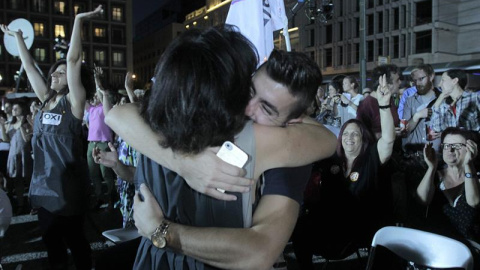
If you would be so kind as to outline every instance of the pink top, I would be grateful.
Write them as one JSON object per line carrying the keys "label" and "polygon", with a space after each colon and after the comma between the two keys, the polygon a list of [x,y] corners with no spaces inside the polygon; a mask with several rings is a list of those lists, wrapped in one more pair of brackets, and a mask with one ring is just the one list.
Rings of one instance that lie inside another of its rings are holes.
{"label": "pink top", "polygon": [[104,120],[105,118],[103,111],[103,106],[100,104],[96,106],[90,106],[87,110],[89,114],[88,121],[89,122],[88,141],[99,141],[104,142],[111,141],[113,136],[112,137],[112,132],[110,128],[106,125]]}

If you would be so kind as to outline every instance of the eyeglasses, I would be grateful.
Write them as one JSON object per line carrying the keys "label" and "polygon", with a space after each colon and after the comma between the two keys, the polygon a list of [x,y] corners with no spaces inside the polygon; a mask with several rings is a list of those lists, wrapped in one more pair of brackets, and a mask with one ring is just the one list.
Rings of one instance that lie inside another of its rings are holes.
{"label": "eyeglasses", "polygon": [[412,78],[413,83],[421,82],[428,76],[424,76],[417,79],[414,79]]}
{"label": "eyeglasses", "polygon": [[455,150],[459,150],[466,146],[466,144],[460,143],[452,143],[454,144],[443,143],[442,145],[441,143],[441,148],[444,150],[454,149]]}

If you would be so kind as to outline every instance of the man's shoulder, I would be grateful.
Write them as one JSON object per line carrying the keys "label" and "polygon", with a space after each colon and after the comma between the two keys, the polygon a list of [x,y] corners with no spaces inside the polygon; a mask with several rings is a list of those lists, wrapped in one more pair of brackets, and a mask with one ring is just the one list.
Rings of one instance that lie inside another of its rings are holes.
{"label": "man's shoulder", "polygon": [[312,169],[312,164],[303,166],[288,168],[278,168],[269,170],[264,173],[264,184],[263,195],[281,195],[292,199],[300,203],[302,202],[303,198],[303,192],[307,183],[310,178],[311,173]]}

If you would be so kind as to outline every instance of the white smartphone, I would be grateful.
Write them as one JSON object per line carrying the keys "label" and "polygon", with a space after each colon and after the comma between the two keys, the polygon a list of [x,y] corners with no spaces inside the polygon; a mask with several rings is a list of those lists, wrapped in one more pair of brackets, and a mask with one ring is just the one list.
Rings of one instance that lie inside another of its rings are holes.
{"label": "white smartphone", "polygon": [[[217,156],[223,160],[224,161],[230,164],[238,167],[241,168],[245,165],[248,160],[248,155],[236,145],[229,141],[227,141],[223,143],[223,144],[219,151],[218,150]],[[223,193],[225,192],[225,190],[217,188],[217,190]]]}

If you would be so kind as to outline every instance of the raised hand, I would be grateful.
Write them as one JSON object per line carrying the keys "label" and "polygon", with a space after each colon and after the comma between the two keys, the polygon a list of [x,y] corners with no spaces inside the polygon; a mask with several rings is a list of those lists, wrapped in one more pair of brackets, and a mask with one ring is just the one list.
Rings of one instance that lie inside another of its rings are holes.
{"label": "raised hand", "polygon": [[428,166],[428,167],[432,168],[435,168],[437,165],[437,157],[434,149],[433,148],[432,143],[426,143],[423,151],[424,155],[424,159]]}
{"label": "raised hand", "polygon": [[91,18],[97,16],[99,16],[104,12],[102,8],[102,5],[99,5],[95,10],[88,12],[81,13],[77,14],[75,18],[78,19],[86,19]]}
{"label": "raised hand", "polygon": [[95,65],[95,62],[94,65],[94,74],[100,76],[104,75],[103,74],[103,70],[102,68]]}
{"label": "raised hand", "polygon": [[0,23],[0,28],[5,34],[13,36],[18,35],[22,36],[22,32],[21,29],[16,30],[18,31],[10,30],[7,25],[1,24]]}
{"label": "raised hand", "polygon": [[475,142],[471,140],[467,140],[466,145],[466,149],[467,151],[464,160],[464,165],[467,165],[475,159],[478,153],[478,149],[476,144]]}
{"label": "raised hand", "polygon": [[387,84],[387,81],[386,76],[384,73],[379,79],[379,85],[376,92],[377,92],[377,99],[379,106],[386,106],[390,104],[392,94],[390,89]]}
{"label": "raised hand", "polygon": [[133,89],[134,84],[133,79],[133,73],[131,72],[127,72],[125,79],[125,86],[128,90],[129,87],[129,89]]}

